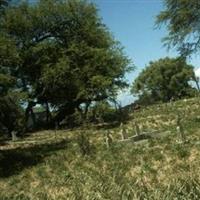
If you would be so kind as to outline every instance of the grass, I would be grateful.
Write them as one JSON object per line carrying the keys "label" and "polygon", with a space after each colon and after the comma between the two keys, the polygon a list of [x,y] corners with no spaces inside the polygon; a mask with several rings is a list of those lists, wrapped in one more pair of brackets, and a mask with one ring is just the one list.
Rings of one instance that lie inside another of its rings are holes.
{"label": "grass", "polygon": [[[200,200],[200,139],[200,103],[199,99],[196,98],[185,101],[178,101],[173,103],[156,105],[148,107],[131,114],[131,120],[124,125],[127,127],[129,136],[133,135],[134,125],[135,121],[143,131],[149,131],[156,130],[157,138],[146,140],[135,143],[129,142],[117,142],[120,138],[119,127],[111,129],[113,140],[111,147],[107,148],[104,140],[106,129],[100,129],[90,128],[83,130],[61,130],[56,133],[53,131],[43,131],[32,134],[19,141],[13,142],[8,142],[0,146],[0,200],[63,200],[67,199],[72,200],[133,200],[131,199],[164,200]],[[176,125],[176,117],[180,113],[182,117],[182,123],[187,137],[188,143],[177,143]]]}

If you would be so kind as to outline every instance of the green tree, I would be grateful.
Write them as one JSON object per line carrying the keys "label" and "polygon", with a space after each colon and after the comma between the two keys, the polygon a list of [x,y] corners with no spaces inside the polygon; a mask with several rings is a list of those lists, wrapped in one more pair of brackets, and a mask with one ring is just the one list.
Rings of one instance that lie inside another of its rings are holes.
{"label": "green tree", "polygon": [[8,6],[9,0],[0,0],[0,11],[1,13],[3,9],[7,6]]}
{"label": "green tree", "polygon": [[165,9],[162,11],[160,13],[157,17],[157,19],[156,23],[160,25],[161,24],[166,24],[167,26],[168,31],[168,35],[164,40],[165,44],[169,45],[169,47],[177,47],[177,48],[183,56],[185,56],[189,55],[194,52],[196,52],[200,50],[200,1],[198,0],[164,0],[165,5]]}
{"label": "green tree", "polygon": [[187,64],[183,59],[177,58],[164,58],[154,62],[150,62],[149,66],[146,67],[139,75],[136,79],[133,84],[132,91],[133,94],[139,94],[139,101],[147,103],[153,103],[158,101],[167,102],[173,99],[177,99],[194,95],[194,91],[195,91],[189,83],[189,81],[194,80],[194,76],[193,67]]}
{"label": "green tree", "polygon": [[[4,34],[0,33],[0,88],[0,131],[4,133],[11,133],[11,131],[16,130],[14,131],[19,130],[23,121],[22,119],[22,115],[23,113],[21,108],[19,105],[20,100],[19,100],[21,96],[19,92],[15,90],[16,85],[17,81],[15,77],[11,75],[14,71],[12,66],[17,63],[18,63],[18,57],[17,52],[15,47],[15,43]],[[5,13],[3,12],[8,4],[9,1],[5,1],[1,0],[0,3],[0,21]]]}
{"label": "green tree", "polygon": [[[15,77],[11,75],[12,68],[12,64],[17,62],[17,54],[13,45],[11,41],[1,35],[0,36],[0,61],[1,59],[0,68],[0,128],[1,132],[2,130],[6,132],[7,133],[11,133],[11,131],[15,130],[15,131],[20,129],[23,121],[22,118],[23,118],[23,114],[22,107],[20,107],[20,99],[22,99],[21,92],[16,89],[16,87],[17,81]],[[8,66],[10,66],[10,70],[8,70]]]}
{"label": "green tree", "polygon": [[111,96],[115,96],[118,90],[127,85],[123,75],[131,69],[129,60],[125,55],[121,46],[113,37],[101,20],[94,4],[85,1],[77,0],[60,1],[52,0],[42,0],[33,5],[22,3],[16,6],[10,6],[6,11],[0,26],[2,32],[9,37],[10,41],[14,41],[20,61],[7,68],[12,71],[11,75],[15,76],[18,81],[18,88],[28,93],[28,105],[26,111],[27,115],[36,104],[45,104],[48,110],[49,105],[57,110],[54,120],[60,121],[67,115],[74,113],[75,109],[87,108],[90,103],[103,100]]}

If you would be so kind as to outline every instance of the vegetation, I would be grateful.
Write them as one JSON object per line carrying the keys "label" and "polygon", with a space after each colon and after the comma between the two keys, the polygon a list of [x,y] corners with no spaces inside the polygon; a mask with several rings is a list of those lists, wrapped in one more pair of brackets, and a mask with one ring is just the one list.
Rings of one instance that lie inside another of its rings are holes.
{"label": "vegetation", "polygon": [[[1,52],[1,59],[8,61],[5,63],[1,63],[1,69],[4,69],[3,75],[13,76],[17,81],[14,87],[19,91],[26,92],[27,97],[23,102],[27,105],[25,113],[26,121],[33,111],[33,107],[37,105],[41,105],[46,107],[47,118],[49,123],[60,123],[65,117],[74,113],[76,109],[80,112],[86,112],[89,105],[102,100],[115,97],[118,90],[123,88],[128,85],[124,79],[124,74],[131,69],[129,60],[125,55],[119,42],[115,41],[111,34],[98,16],[96,7],[91,3],[84,1],[49,1],[40,1],[36,4],[32,5],[23,2],[15,6],[10,6],[1,17],[1,33],[3,42],[2,49],[9,47],[9,54]],[[49,116],[52,107],[55,111],[53,117]]]}
{"label": "vegetation", "polygon": [[[16,49],[13,42],[5,35],[1,33],[0,36],[0,61],[1,59],[0,68],[0,130],[1,134],[3,132],[9,134],[15,129],[16,130],[23,129],[23,118],[22,109],[20,106],[20,102],[23,98],[22,97],[22,93],[18,91],[15,90],[15,86],[17,81],[15,77],[11,75],[12,74],[8,72],[13,70],[11,66],[15,63],[18,63],[19,60],[16,54]],[[1,13],[0,17],[1,17],[8,4],[8,1],[0,1],[0,13]],[[10,66],[10,67],[9,71],[5,66]]]}
{"label": "vegetation", "polygon": [[10,0],[0,0],[0,11],[1,13],[3,9],[4,11],[4,8],[8,5],[9,1]]}
{"label": "vegetation", "polygon": [[165,58],[154,62],[150,62],[149,66],[144,69],[135,80],[132,87],[132,94],[139,94],[139,102],[143,104],[149,104],[154,103],[159,101],[163,102],[167,102],[171,100],[176,100],[185,97],[190,97],[195,95],[195,89],[191,86],[189,82],[195,79],[194,71],[192,66],[185,63],[185,61],[179,58],[175,59]]}
{"label": "vegetation", "polygon": [[[93,128],[58,131],[45,131],[32,134],[21,140],[14,142],[7,142],[1,149],[0,181],[1,199],[18,199],[22,200],[27,199],[47,199],[51,200],[56,199],[149,199],[161,199],[166,200],[177,199],[198,200],[200,196],[199,156],[200,152],[199,143],[199,132],[200,106],[198,98],[184,100],[171,103],[154,105],[141,110],[135,113],[131,113],[131,120],[124,126],[127,131],[127,136],[132,136],[136,121],[141,131],[152,132],[156,130],[154,139],[144,140],[135,143],[130,141],[124,142],[119,142],[120,138],[120,131],[118,127],[109,130],[114,140],[109,149],[107,149],[104,138],[108,129],[97,129]],[[176,130],[176,118],[179,113],[186,136],[188,143],[177,143],[178,137]]]}
{"label": "vegetation", "polygon": [[[167,200],[175,199],[200,200],[200,194],[200,135],[200,105],[197,89],[192,87],[191,81],[196,82],[199,93],[198,79],[194,75],[193,66],[187,64],[186,59],[191,53],[199,51],[200,43],[200,33],[199,29],[200,15],[200,3],[196,0],[165,0],[165,10],[160,13],[157,18],[157,24],[167,23],[169,35],[165,40],[169,46],[176,46],[181,54],[180,58],[164,58],[152,62],[141,72],[132,85],[132,93],[140,96],[138,101],[124,107],[120,106],[117,101],[117,95],[120,90],[129,87],[124,75],[133,69],[131,62],[124,52],[122,46],[112,35],[99,16],[97,8],[91,1],[79,0],[40,0],[31,4],[26,1],[20,1],[14,5],[8,0],[0,0],[0,175],[0,200],[62,200],[66,199],[79,200],[113,200],[145,199],[150,200],[160,199]],[[36,132],[33,128],[38,127],[43,130]],[[12,136],[12,141],[4,135]],[[34,127],[29,128],[32,122]]]}
{"label": "vegetation", "polygon": [[200,49],[200,31],[199,27],[200,17],[200,4],[199,0],[164,0],[165,5],[165,9],[162,11],[160,13],[157,17],[157,24],[166,24],[167,26],[168,31],[168,35],[164,40],[165,44],[169,45],[169,47],[171,47],[175,46],[183,56],[186,56],[199,51]]}

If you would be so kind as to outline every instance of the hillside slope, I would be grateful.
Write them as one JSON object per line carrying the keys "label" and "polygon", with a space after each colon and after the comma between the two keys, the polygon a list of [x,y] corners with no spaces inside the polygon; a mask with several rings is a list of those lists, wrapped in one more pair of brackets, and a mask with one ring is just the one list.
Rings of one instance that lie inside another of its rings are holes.
{"label": "hillside slope", "polygon": [[[8,142],[0,145],[0,200],[10,200],[14,199],[21,200],[48,200],[76,199],[85,200],[104,200],[161,199],[170,200],[175,199],[200,200],[200,99],[196,98],[165,104],[161,104],[147,107],[131,114],[131,119],[124,126],[127,132],[126,137],[134,136],[135,123],[139,126],[141,132],[152,134],[156,137],[135,142],[129,141],[120,142],[120,126],[109,130],[89,128],[78,130],[43,131],[31,134],[25,138],[15,142]],[[177,116],[179,115],[181,119],[181,125],[184,131],[186,139],[185,143],[180,142],[180,138],[177,133]],[[105,134],[109,131],[113,139],[108,149],[105,143]]]}

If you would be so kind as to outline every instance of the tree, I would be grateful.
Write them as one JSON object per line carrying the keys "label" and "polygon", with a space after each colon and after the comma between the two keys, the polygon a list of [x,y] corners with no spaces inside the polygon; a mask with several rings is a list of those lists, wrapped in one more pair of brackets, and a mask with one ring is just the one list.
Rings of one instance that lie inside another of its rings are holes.
{"label": "tree", "polygon": [[7,5],[8,7],[9,0],[0,0],[0,11],[2,11]]}
{"label": "tree", "polygon": [[195,88],[194,90],[190,84],[189,85],[189,81],[194,80],[194,76],[193,67],[185,62],[184,59],[176,58],[164,58],[154,62],[150,62],[149,66],[146,67],[139,75],[134,82],[132,89],[132,93],[139,95],[139,101],[148,101],[145,103],[153,103],[158,101],[167,102],[173,99],[178,99],[184,97],[188,97],[194,94]]}
{"label": "tree", "polygon": [[177,47],[177,48],[183,56],[186,56],[191,54],[200,50],[200,1],[198,0],[164,0],[165,4],[165,9],[162,11],[160,13],[157,17],[157,21],[155,22],[159,25],[162,24],[166,24],[167,26],[168,31],[168,35],[164,40],[165,44],[169,45],[169,47],[173,47],[173,46]]}
{"label": "tree", "polygon": [[[16,83],[17,82],[15,77],[11,75],[13,71],[12,65],[18,63],[18,57],[16,49],[13,41],[6,36],[6,35],[1,33],[0,36],[0,90],[0,130],[1,132],[10,134],[13,130],[19,130],[23,120],[22,119],[22,115],[23,113],[21,107],[19,106],[19,102],[20,96],[18,92],[14,90]],[[8,4],[8,1],[4,0],[0,0],[0,17],[2,17],[4,13],[4,10]]]}
{"label": "tree", "polygon": [[78,0],[59,1],[53,0],[42,0],[32,6],[26,3],[22,3],[16,6],[10,6],[6,11],[1,23],[0,27],[3,33],[8,36],[11,41],[14,41],[20,61],[8,67],[8,71],[12,71],[11,75],[15,76],[18,81],[18,86],[22,91],[26,91],[28,95],[28,105],[26,111],[27,115],[36,104],[45,104],[47,108],[50,106],[56,111],[55,120],[59,122],[67,115],[74,113],[76,109],[86,108],[94,101],[100,101],[112,96],[116,95],[118,90],[127,86],[124,76],[131,68],[129,59],[125,55],[121,46],[118,42],[114,40],[107,28],[102,22],[98,15],[96,7],[90,2]]}
{"label": "tree", "polygon": [[[13,130],[19,130],[22,124],[23,120],[22,121],[23,115],[22,107],[20,107],[20,102],[23,98],[22,97],[22,93],[16,89],[17,81],[15,77],[11,75],[12,69],[11,65],[18,62],[18,60],[17,53],[15,47],[11,41],[7,38],[1,35],[0,36],[0,61],[1,59],[0,68],[0,130],[6,132],[10,134]],[[8,66],[10,66],[10,70],[8,70]]]}

